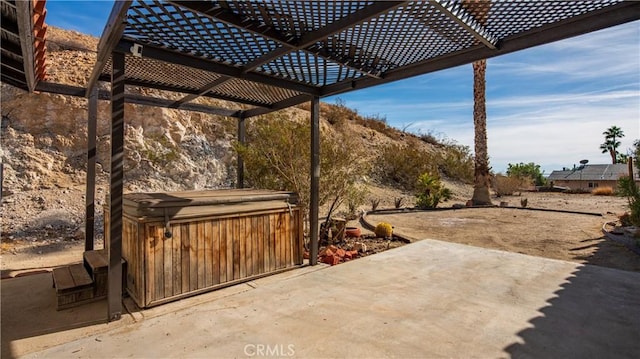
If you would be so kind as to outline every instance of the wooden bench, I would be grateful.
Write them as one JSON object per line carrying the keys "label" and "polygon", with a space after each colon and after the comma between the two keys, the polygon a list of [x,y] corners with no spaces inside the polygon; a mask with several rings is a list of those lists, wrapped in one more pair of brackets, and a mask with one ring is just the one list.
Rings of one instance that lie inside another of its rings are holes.
{"label": "wooden bench", "polygon": [[53,283],[56,290],[57,300],[57,310],[65,309],[94,300],[94,292],[93,281],[87,272],[83,264],[79,263],[74,265],[57,268],[53,270]]}

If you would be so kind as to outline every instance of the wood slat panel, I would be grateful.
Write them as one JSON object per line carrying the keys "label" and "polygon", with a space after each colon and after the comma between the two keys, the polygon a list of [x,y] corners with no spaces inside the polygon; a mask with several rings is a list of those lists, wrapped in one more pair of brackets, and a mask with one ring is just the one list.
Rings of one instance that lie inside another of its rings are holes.
{"label": "wood slat panel", "polygon": [[168,297],[172,296],[174,292],[173,287],[173,274],[174,270],[173,259],[173,247],[172,238],[166,238],[164,235],[164,230],[161,226],[159,235],[163,244],[163,264],[164,274],[163,278],[164,282],[164,297]]}
{"label": "wood slat panel", "polygon": [[198,246],[197,247],[197,261],[198,265],[197,274],[197,289],[206,288],[205,273],[206,269],[205,260],[205,247],[204,226],[204,222],[199,220],[196,224],[196,233]]}
{"label": "wood slat panel", "polygon": [[302,234],[302,214],[299,208],[293,208],[292,212],[285,210],[227,216],[219,218],[213,217],[195,221],[171,221],[171,238],[164,237],[164,222],[157,220],[153,221],[125,216],[123,231],[123,255],[129,264],[128,284],[129,290],[138,304],[142,306],[153,305],[211,288],[230,282],[234,282],[301,264],[303,239]]}
{"label": "wood slat panel", "polygon": [[233,232],[232,237],[233,255],[232,253],[233,271],[233,279],[236,280],[241,278],[240,274],[240,242],[241,244],[240,238],[239,230],[240,232],[240,218],[233,218],[232,225],[232,230]]}
{"label": "wood slat panel", "polygon": [[250,245],[251,249],[251,271],[250,275],[254,275],[260,273],[258,265],[259,261],[258,260],[258,254],[259,252],[258,247],[260,232],[259,220],[260,216],[251,216],[251,229],[250,233],[251,237],[251,241]]}
{"label": "wood slat panel", "polygon": [[257,273],[261,274],[265,272],[265,267],[264,263],[265,259],[264,253],[264,243],[265,243],[264,239],[266,234],[264,230],[265,228],[265,216],[256,216],[258,223],[256,227],[257,237],[256,247],[257,255]]}
{"label": "wood slat panel", "polygon": [[247,276],[247,265],[246,258],[248,254],[246,249],[247,245],[246,228],[246,217],[239,217],[237,221],[238,223],[238,233],[236,239],[239,245],[238,258],[239,274],[239,278],[243,278]]}
{"label": "wood slat panel", "polygon": [[285,265],[285,259],[286,255],[285,252],[286,250],[285,245],[285,241],[283,240],[284,224],[284,216],[281,212],[275,216],[277,216],[276,242],[277,250],[277,269],[282,269]]}
{"label": "wood slat panel", "polygon": [[153,245],[153,233],[149,229],[149,225],[144,226],[145,236],[145,243],[146,265],[147,267],[145,268],[146,280],[147,285],[145,289],[145,297],[148,300],[153,300],[155,297],[155,272],[154,274],[155,266],[155,249]]}
{"label": "wood slat panel", "polygon": [[226,281],[230,281],[234,279],[233,269],[234,271],[233,264],[233,224],[233,219],[231,219],[225,223],[224,228],[226,232],[226,254],[225,258],[226,264],[226,272],[227,274]]}
{"label": "wood slat panel", "polygon": [[289,213],[283,214],[283,219],[284,229],[283,236],[281,240],[285,243],[285,256],[284,260],[285,264],[285,267],[289,267],[292,261],[292,254],[291,231],[291,225],[292,217]]}
{"label": "wood slat panel", "polygon": [[224,220],[219,223],[220,247],[219,258],[220,282],[222,283],[227,281],[227,235],[226,224]]}
{"label": "wood slat panel", "polygon": [[276,268],[276,239],[277,219],[275,214],[271,214],[269,217],[269,229],[267,233],[269,233],[269,243],[268,247],[269,253],[269,271],[274,271]]}
{"label": "wood slat panel", "polygon": [[171,227],[172,236],[171,241],[172,254],[173,274],[172,278],[173,286],[173,295],[178,295],[182,293],[182,271],[183,267],[182,260],[182,246],[181,225],[172,224]]}
{"label": "wood slat panel", "polygon": [[189,251],[190,264],[189,271],[189,290],[192,291],[198,289],[198,251],[197,224],[194,222],[188,224],[189,242],[190,246]]}
{"label": "wood slat panel", "polygon": [[210,287],[213,283],[213,244],[215,240],[213,236],[213,225],[212,221],[203,221],[204,231],[203,235],[204,247],[204,253],[205,281],[205,287]]}
{"label": "wood slat panel", "polygon": [[155,276],[155,289],[154,293],[153,300],[160,299],[165,297],[164,268],[165,268],[164,261],[164,253],[163,230],[163,225],[160,223],[150,227],[152,233],[155,262],[155,267],[153,271]]}
{"label": "wood slat panel", "polygon": [[185,293],[189,291],[190,275],[190,252],[189,229],[189,225],[180,225],[181,237],[181,288],[182,288],[181,292]]}
{"label": "wood slat panel", "polygon": [[212,280],[213,284],[217,284],[221,282],[221,271],[220,254],[221,250],[220,246],[221,242],[220,229],[220,221],[216,220],[211,221],[212,225],[212,239],[213,243],[212,250]]}

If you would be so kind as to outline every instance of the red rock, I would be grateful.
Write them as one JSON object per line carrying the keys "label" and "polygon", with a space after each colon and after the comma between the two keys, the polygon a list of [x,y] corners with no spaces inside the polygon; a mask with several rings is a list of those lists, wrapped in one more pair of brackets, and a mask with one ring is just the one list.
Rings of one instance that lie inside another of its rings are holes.
{"label": "red rock", "polygon": [[325,263],[326,264],[332,265],[332,266],[340,263],[340,259],[339,257],[335,255],[330,255],[332,256],[325,256],[321,257],[321,262]]}
{"label": "red rock", "polygon": [[310,258],[309,253],[308,251],[305,251],[303,255],[303,259],[308,259]]}
{"label": "red rock", "polygon": [[338,248],[335,253],[337,253],[335,254],[341,258],[345,257],[346,253],[346,251],[344,249],[340,248]]}

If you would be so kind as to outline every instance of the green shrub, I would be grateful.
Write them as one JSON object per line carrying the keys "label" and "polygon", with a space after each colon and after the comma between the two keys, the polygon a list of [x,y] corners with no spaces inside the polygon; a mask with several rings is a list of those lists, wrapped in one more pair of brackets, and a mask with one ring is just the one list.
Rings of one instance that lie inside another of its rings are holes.
{"label": "green shrub", "polygon": [[428,172],[432,173],[437,171],[437,167],[435,157],[430,153],[417,146],[393,144],[390,144],[382,149],[375,166],[372,167],[372,177],[379,179],[384,184],[410,191],[416,190],[416,179],[423,173]]}
{"label": "green shrub", "polygon": [[474,160],[469,147],[453,143],[449,144],[445,144],[437,157],[438,168],[441,174],[451,179],[456,179],[471,184],[474,180]]}
{"label": "green shrub", "polygon": [[452,193],[449,189],[444,187],[437,176],[430,175],[429,173],[424,173],[419,176],[416,187],[417,190],[416,195],[417,199],[416,204],[417,207],[423,209],[436,208],[440,201],[445,201],[451,198]]}
{"label": "green shrub", "polygon": [[[310,160],[311,152],[309,144],[310,128],[308,122],[300,123],[283,118],[278,113],[252,119],[247,126],[246,144],[235,143],[234,147],[245,163],[245,178],[248,185],[256,188],[294,191],[298,193],[300,202],[306,211],[309,207],[310,179]],[[363,160],[358,148],[350,137],[337,134],[328,137],[322,132],[320,140],[321,149],[320,205],[335,201],[336,207],[345,199],[356,184],[356,180],[366,173],[366,164]]]}
{"label": "green shrub", "polygon": [[369,191],[366,187],[359,185],[354,185],[348,190],[346,198],[347,202],[348,212],[346,216],[348,220],[351,220],[357,218],[357,211],[358,207],[364,204]]}
{"label": "green shrub", "polygon": [[627,197],[629,207],[630,211],[629,216],[629,222],[636,226],[640,226],[640,189],[633,179],[627,176],[619,177],[618,184],[618,193],[622,196]]}
{"label": "green shrub", "polygon": [[532,162],[526,164],[521,162],[522,163],[514,164],[508,163],[507,176],[511,177],[524,178],[530,178],[534,182],[536,186],[542,186],[546,185],[546,179],[540,169],[540,165],[538,165]]}

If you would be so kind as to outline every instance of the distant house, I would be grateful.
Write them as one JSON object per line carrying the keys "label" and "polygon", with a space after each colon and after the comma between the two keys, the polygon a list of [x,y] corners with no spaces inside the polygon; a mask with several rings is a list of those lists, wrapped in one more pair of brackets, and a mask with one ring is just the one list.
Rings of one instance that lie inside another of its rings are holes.
{"label": "distant house", "polygon": [[[616,188],[618,179],[623,176],[628,176],[628,164],[594,164],[567,170],[557,170],[552,172],[548,178],[549,182],[553,182],[554,186],[568,187],[572,189],[590,189],[605,186]],[[640,186],[640,175],[634,170],[634,179]]]}

